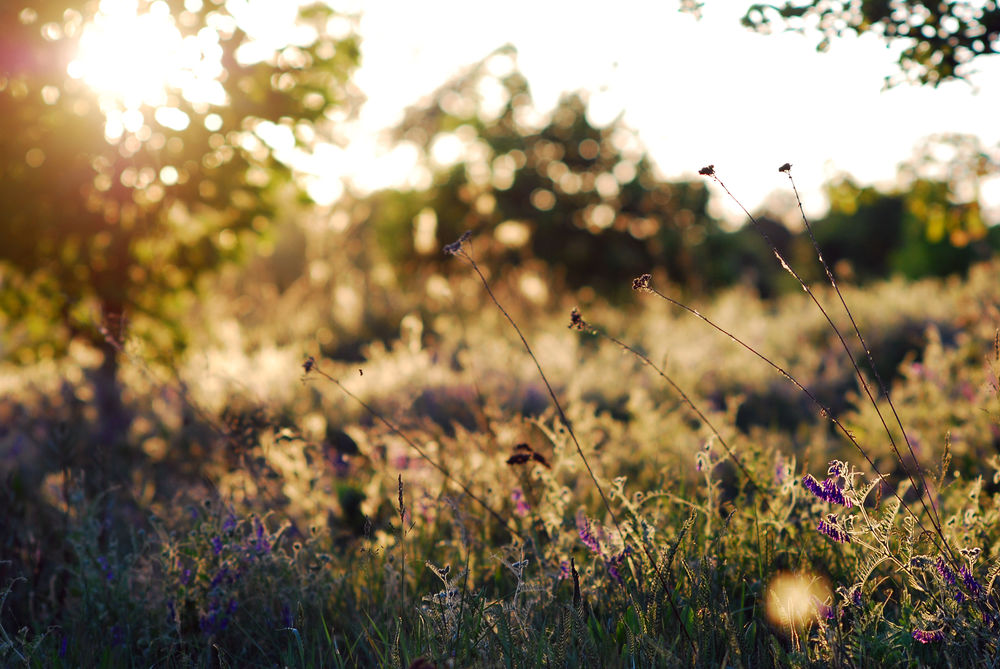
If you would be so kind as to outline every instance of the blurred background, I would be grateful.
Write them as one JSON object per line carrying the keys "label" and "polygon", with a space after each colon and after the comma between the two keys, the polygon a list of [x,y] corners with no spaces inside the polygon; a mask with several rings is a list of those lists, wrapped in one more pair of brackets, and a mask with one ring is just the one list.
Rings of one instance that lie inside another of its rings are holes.
{"label": "blurred background", "polygon": [[[863,3],[800,2],[769,8],[746,2],[509,2],[494,6],[442,1],[339,4],[268,0],[40,0],[4,3],[0,16],[0,420],[0,459],[10,505],[41,486],[64,485],[85,469],[92,492],[123,481],[153,498],[167,498],[177,485],[144,480],[183,472],[198,482],[213,427],[224,426],[226,467],[246,466],[237,436],[272,427],[289,438],[306,436],[341,455],[358,453],[317,394],[299,397],[296,385],[306,354],[357,366],[393,349],[460,367],[458,343],[452,359],[434,357],[439,342],[470,332],[483,300],[466,266],[442,254],[441,247],[471,230],[473,253],[509,305],[527,320],[577,306],[629,310],[632,278],[651,271],[658,286],[688,300],[708,300],[721,291],[769,301],[796,290],[742,212],[699,168],[711,164],[787,257],[802,262],[806,280],[822,279],[782,164],[789,161],[819,242],[844,283],[863,287],[878,279],[962,276],[1000,246],[998,13],[996,2]],[[385,371],[385,394],[427,370],[419,366]],[[461,398],[426,398],[434,412],[461,411]],[[537,406],[528,389],[518,407]]]}

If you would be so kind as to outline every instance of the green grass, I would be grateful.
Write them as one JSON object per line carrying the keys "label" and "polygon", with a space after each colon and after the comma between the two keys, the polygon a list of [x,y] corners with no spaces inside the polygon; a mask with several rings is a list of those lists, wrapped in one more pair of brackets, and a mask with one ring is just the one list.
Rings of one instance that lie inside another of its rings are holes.
{"label": "green grass", "polygon": [[[363,363],[332,361],[294,333],[323,325],[322,291],[304,289],[266,301],[267,310],[290,315],[241,329],[225,295],[206,298],[212,318],[190,322],[192,349],[168,366],[131,344],[123,348],[125,396],[135,420],[121,443],[97,443],[84,356],[3,370],[0,517],[0,660],[6,666],[430,667],[725,666],[992,666],[998,659],[996,575],[1000,569],[1000,369],[1000,264],[977,266],[965,281],[888,282],[861,288],[839,287],[891,393],[892,407],[879,388],[832,286],[811,286],[829,321],[803,292],[764,304],[740,288],[689,306],[725,332],[670,302],[670,289],[653,278],[632,304],[614,306],[557,292],[538,302],[522,294],[527,267],[496,281],[480,272],[473,238],[449,249],[471,267],[450,280],[450,299],[436,279],[399,297],[410,309],[399,339],[365,346]],[[836,331],[843,332],[861,373],[845,355]]]}

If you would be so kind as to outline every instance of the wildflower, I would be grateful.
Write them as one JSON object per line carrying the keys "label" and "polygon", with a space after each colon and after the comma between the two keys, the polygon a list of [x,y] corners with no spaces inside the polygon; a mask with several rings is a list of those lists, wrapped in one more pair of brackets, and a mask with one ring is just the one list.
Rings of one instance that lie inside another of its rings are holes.
{"label": "wildflower", "polygon": [[943,558],[939,557],[936,562],[936,568],[939,573],[948,586],[955,587],[957,584],[956,574],[948,567]]}
{"label": "wildflower", "polygon": [[563,560],[560,563],[560,572],[557,580],[562,580],[567,579],[571,577],[571,567],[570,562]]}
{"label": "wildflower", "polygon": [[98,556],[97,560],[101,568],[104,573],[105,579],[109,582],[113,580],[114,574],[113,570],[108,561],[104,556]]}
{"label": "wildflower", "polygon": [[569,327],[580,331],[587,331],[589,327],[588,323],[583,319],[581,313],[577,308],[573,308],[571,312],[571,319]]}
{"label": "wildflower", "polygon": [[236,516],[230,513],[227,517],[223,524],[222,529],[223,532],[230,532],[235,529],[237,522]]}
{"label": "wildflower", "polygon": [[912,637],[917,641],[924,644],[943,641],[944,637],[942,630],[928,630],[914,629],[912,632]]}
{"label": "wildflower", "polygon": [[784,172],[789,172],[792,166],[790,163],[787,162],[785,163],[779,167],[779,172],[786,173]]}
{"label": "wildflower", "polygon": [[835,608],[824,603],[817,597],[813,594],[812,599],[817,611],[818,616],[822,619],[827,620],[833,620],[835,616]]}
{"label": "wildflower", "polygon": [[210,541],[213,551],[214,555],[218,556],[222,552],[223,548],[223,542],[219,536],[213,536]]}
{"label": "wildflower", "polygon": [[512,490],[511,497],[515,504],[515,513],[522,517],[527,515],[530,510],[530,505],[525,501],[524,494],[521,488],[517,487]]}
{"label": "wildflower", "polygon": [[594,553],[601,553],[600,545],[599,541],[592,531],[590,522],[582,510],[576,514],[576,523],[581,541]]}
{"label": "wildflower", "polygon": [[821,520],[817,526],[817,530],[821,533],[829,537],[839,543],[850,543],[851,540],[849,535],[837,525],[837,519],[835,515],[829,514],[825,520]]}
{"label": "wildflower", "polygon": [[821,483],[816,480],[811,474],[806,474],[802,480],[803,487],[817,497],[827,502],[851,508],[854,504],[843,494],[843,490],[837,484],[835,478],[827,478]]}
{"label": "wildflower", "polygon": [[464,244],[471,236],[471,231],[466,230],[458,240],[443,247],[444,252],[449,255],[455,255],[460,252]]}
{"label": "wildflower", "polygon": [[313,356],[309,356],[303,364],[302,366],[304,370],[305,374],[309,374],[315,366],[315,360]]}
{"label": "wildflower", "polygon": [[714,165],[709,165],[704,167],[699,170],[699,174],[705,176],[715,176]]}
{"label": "wildflower", "polygon": [[623,579],[618,568],[623,561],[627,551],[623,551],[616,556],[610,557],[607,561],[608,574],[619,584],[623,584]]}
{"label": "wildflower", "polygon": [[959,574],[961,575],[966,588],[974,598],[981,598],[984,593],[984,589],[983,588],[974,577],[971,571],[968,567],[963,565],[959,570]]}
{"label": "wildflower", "polygon": [[643,292],[650,290],[649,286],[651,278],[651,274],[645,273],[634,279],[632,285],[632,290]]}

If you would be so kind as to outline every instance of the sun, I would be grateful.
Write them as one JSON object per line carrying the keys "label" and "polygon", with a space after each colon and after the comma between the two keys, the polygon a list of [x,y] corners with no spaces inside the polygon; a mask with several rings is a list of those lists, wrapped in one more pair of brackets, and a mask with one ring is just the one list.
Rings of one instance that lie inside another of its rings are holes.
{"label": "sun", "polygon": [[[208,106],[225,104],[226,96],[221,83],[223,72],[218,31],[206,28],[193,35],[183,35],[167,3],[162,0],[101,0],[97,12],[90,23],[84,27],[75,57],[68,66],[68,76],[82,81],[95,92],[108,119],[107,134],[112,137],[142,125],[143,108],[150,108],[170,126],[186,126],[186,115],[177,108],[181,99],[206,111]],[[201,6],[200,0],[187,0],[186,6]]]}

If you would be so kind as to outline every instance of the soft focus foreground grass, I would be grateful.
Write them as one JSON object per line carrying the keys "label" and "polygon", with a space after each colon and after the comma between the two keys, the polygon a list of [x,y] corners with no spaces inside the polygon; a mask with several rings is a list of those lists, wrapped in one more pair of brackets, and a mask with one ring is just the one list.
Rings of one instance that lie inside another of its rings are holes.
{"label": "soft focus foreground grass", "polygon": [[[147,345],[125,342],[126,399],[136,416],[127,440],[97,444],[87,383],[88,351],[75,349],[69,360],[2,369],[0,455],[2,473],[0,659],[9,666],[751,666],[989,665],[997,656],[994,578],[999,558],[1000,418],[994,338],[1000,323],[999,265],[977,267],[965,282],[886,283],[845,292],[929,479],[949,543],[968,569],[943,562],[871,407],[864,402],[826,324],[800,294],[767,304],[738,289],[695,307],[791,372],[841,418],[887,477],[877,486],[869,466],[787,380],[697,320],[646,294],[617,309],[584,298],[584,317],[661,365],[709,418],[753,476],[754,489],[687,407],[657,375],[608,341],[568,329],[570,309],[580,300],[515,275],[496,286],[547,373],[621,525],[615,527],[518,339],[473,280],[432,276],[385,308],[400,315],[397,336],[361,347],[362,362],[330,361],[309,337],[351,298],[299,284],[282,295],[260,295],[255,309],[235,309],[225,292],[208,298],[189,324],[191,347],[181,360],[167,362]],[[849,509],[820,499],[801,487],[804,474],[823,480],[833,459],[847,463],[836,483],[854,503]],[[301,368],[307,356],[405,435],[401,436],[322,376]],[[841,543],[818,531],[822,520],[851,538]],[[412,443],[448,472],[448,478],[415,451]],[[895,491],[919,517],[914,519],[891,493]],[[464,494],[457,480],[496,514]]]}

